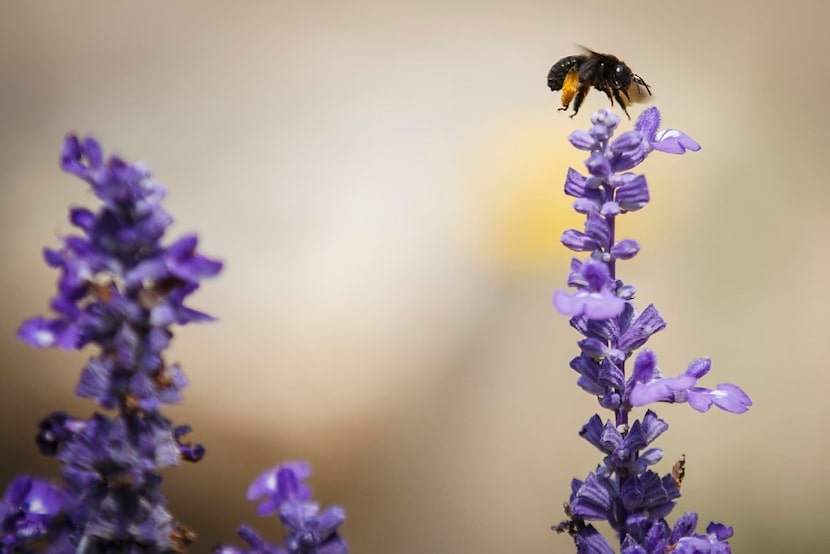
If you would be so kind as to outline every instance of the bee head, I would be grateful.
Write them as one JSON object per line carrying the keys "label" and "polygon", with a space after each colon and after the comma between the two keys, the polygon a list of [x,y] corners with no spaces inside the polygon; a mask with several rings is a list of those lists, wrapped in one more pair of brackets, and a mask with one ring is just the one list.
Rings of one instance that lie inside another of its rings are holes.
{"label": "bee head", "polygon": [[614,74],[615,87],[620,89],[627,90],[631,83],[632,79],[632,73],[629,67],[624,62],[620,62],[615,65],[613,74]]}

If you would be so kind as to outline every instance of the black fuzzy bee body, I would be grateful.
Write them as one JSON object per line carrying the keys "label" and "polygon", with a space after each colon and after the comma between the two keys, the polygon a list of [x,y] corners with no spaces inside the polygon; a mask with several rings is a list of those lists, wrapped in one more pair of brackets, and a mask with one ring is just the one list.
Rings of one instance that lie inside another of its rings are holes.
{"label": "black fuzzy bee body", "polygon": [[650,87],[640,76],[636,74],[622,61],[615,56],[584,49],[586,53],[562,58],[551,67],[547,79],[549,88],[553,91],[562,90],[562,106],[559,111],[567,110],[572,99],[574,103],[574,111],[571,117],[575,116],[591,87],[604,92],[613,105],[615,99],[630,120],[626,107],[626,102],[632,103],[632,92],[636,100],[640,95],[640,86],[644,87],[647,93],[651,95]]}

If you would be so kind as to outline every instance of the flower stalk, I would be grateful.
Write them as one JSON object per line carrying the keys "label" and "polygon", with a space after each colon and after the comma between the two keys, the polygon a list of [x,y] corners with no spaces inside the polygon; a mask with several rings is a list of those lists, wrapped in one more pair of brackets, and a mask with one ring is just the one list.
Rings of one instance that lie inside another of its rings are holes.
{"label": "flower stalk", "polygon": [[[703,533],[696,533],[697,513],[686,512],[671,527],[666,520],[679,498],[686,461],[676,463],[672,472],[661,477],[649,468],[663,459],[663,450],[648,446],[669,427],[651,408],[640,418],[631,420],[633,409],[659,403],[686,403],[702,413],[714,405],[730,413],[744,413],[751,405],[751,399],[735,384],[719,384],[714,390],[696,385],[712,366],[708,358],[695,359],[679,377],[664,377],[658,369],[655,352],[642,348],[653,334],[667,327],[653,304],[638,312],[633,305],[637,289],[617,278],[617,261],[633,258],[641,248],[635,240],[616,238],[616,217],[644,208],[650,200],[646,176],[631,172],[654,151],[677,154],[701,149],[686,133],[672,129],[659,131],[660,113],[653,107],[645,110],[632,129],[612,138],[621,119],[606,109],[593,114],[591,129],[570,134],[571,145],[588,153],[586,176],[570,168],[565,181],[565,193],[575,198],[573,209],[585,216],[584,230],[569,229],[562,234],[562,243],[573,252],[588,254],[584,259],[573,258],[567,283],[575,292],[556,291],[552,302],[560,313],[571,316],[570,325],[585,337],[578,342],[580,353],[569,364],[579,375],[577,385],[598,398],[599,406],[614,413],[613,423],[594,414],[578,433],[605,455],[600,465],[583,480],[573,479],[571,495],[565,509],[567,518],[553,529],[571,535],[580,554],[613,554],[614,549],[589,521],[606,521],[614,531],[622,554],[728,552],[732,528],[712,522]],[[626,365],[633,356],[633,367],[629,375]]]}

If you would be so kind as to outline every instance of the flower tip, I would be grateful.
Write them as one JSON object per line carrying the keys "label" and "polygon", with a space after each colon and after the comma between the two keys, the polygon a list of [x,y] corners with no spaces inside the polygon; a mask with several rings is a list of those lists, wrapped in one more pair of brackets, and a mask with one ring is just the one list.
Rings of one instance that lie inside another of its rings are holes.
{"label": "flower tip", "polygon": [[646,138],[651,139],[655,136],[660,125],[661,119],[661,115],[659,111],[656,107],[652,106],[645,109],[638,118],[635,128],[643,134]]}
{"label": "flower tip", "polygon": [[85,173],[85,169],[81,161],[82,153],[82,149],[80,141],[77,135],[70,133],[64,139],[61,149],[59,161],[62,169],[67,172],[82,177]]}
{"label": "flower tip", "polygon": [[78,346],[79,336],[77,327],[62,320],[51,320],[38,316],[25,321],[19,328],[16,335],[22,341],[36,348],[43,348],[56,347],[64,349],[73,349]]}
{"label": "flower tip", "polygon": [[688,151],[699,151],[701,148],[700,144],[695,141],[690,137],[681,131],[676,129],[666,129],[654,135],[653,148],[658,151],[675,154],[682,154]]}
{"label": "flower tip", "polygon": [[90,176],[90,171],[94,169],[99,168],[103,165],[103,152],[99,143],[91,136],[84,137],[83,139],[79,138],[77,134],[70,133],[65,136],[61,149],[60,156],[60,167],[66,172],[85,179]]}
{"label": "flower tip", "polygon": [[591,122],[596,125],[602,125],[611,129],[616,128],[620,121],[620,116],[607,109],[601,109],[591,115]]}
{"label": "flower tip", "polygon": [[725,411],[736,414],[746,413],[752,405],[752,400],[741,388],[736,385],[727,383],[717,385],[717,389],[710,393],[712,403]]}
{"label": "flower tip", "polygon": [[49,329],[46,321],[43,318],[37,317],[24,322],[17,331],[17,337],[24,342],[38,348],[46,348],[52,346],[55,342],[55,334]]}
{"label": "flower tip", "polygon": [[81,147],[79,137],[74,133],[68,133],[65,137],[61,148],[60,157],[61,161],[67,160],[71,160],[79,158],[81,154]]}
{"label": "flower tip", "polygon": [[654,378],[657,367],[656,356],[654,352],[650,349],[645,349],[639,353],[635,360],[634,365],[633,376],[635,381],[641,383],[645,383]]}

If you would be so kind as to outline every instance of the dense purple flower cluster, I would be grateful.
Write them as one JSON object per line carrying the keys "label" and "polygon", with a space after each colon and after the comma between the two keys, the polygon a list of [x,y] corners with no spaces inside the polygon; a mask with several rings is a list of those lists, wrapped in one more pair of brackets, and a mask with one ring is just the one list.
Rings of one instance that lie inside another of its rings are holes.
{"label": "dense purple flower cluster", "polygon": [[[62,249],[44,249],[46,263],[60,272],[57,295],[49,302],[55,316],[31,318],[19,328],[18,337],[33,346],[79,349],[91,344],[97,348],[83,369],[75,391],[78,396],[94,399],[103,411],[83,420],[55,411],[40,422],[36,441],[41,452],[63,462],[63,483],[55,484],[23,475],[11,482],[0,504],[2,527],[0,552],[27,552],[41,544],[53,553],[156,553],[183,552],[196,535],[172,518],[160,489],[162,469],[184,461],[197,462],[206,454],[203,446],[184,441],[191,427],[174,425],[158,411],[164,406],[180,402],[187,382],[180,365],[166,361],[164,354],[173,336],[171,326],[213,320],[210,316],[185,306],[186,299],[199,288],[201,281],[219,274],[223,264],[197,253],[197,237],[190,234],[166,246],[161,242],[172,219],[161,206],[165,193],[142,164],[131,164],[114,155],[106,159],[94,138],[66,137],[60,157],[63,170],[86,181],[103,205],[96,213],[85,208],[71,208],[69,221],[81,232],[64,238]],[[307,467],[297,463],[277,474],[280,516],[291,531],[288,552],[346,554],[345,544],[337,537],[336,528],[344,519],[342,508],[330,509],[318,515],[307,488],[299,483],[308,473]]]}
{"label": "dense purple flower cluster", "polygon": [[616,216],[641,209],[650,201],[646,177],[630,171],[654,151],[680,154],[701,148],[687,135],[674,129],[659,131],[660,113],[653,107],[645,110],[633,129],[612,139],[620,118],[605,109],[593,114],[591,129],[572,133],[568,139],[576,148],[589,152],[586,176],[570,168],[565,183],[565,193],[576,198],[573,209],[586,216],[584,230],[565,230],[561,242],[572,251],[589,253],[586,260],[573,259],[567,284],[576,289],[572,294],[557,290],[552,301],[559,312],[572,317],[569,324],[586,338],[578,342],[580,353],[569,365],[579,374],[577,382],[582,389],[598,398],[600,406],[615,413],[613,422],[594,414],[579,434],[605,455],[601,464],[583,480],[574,479],[566,511],[567,519],[553,529],[571,534],[580,554],[611,554],[614,548],[588,521],[606,521],[616,533],[622,554],[695,553],[728,553],[732,528],[711,522],[704,534],[695,532],[698,515],[689,512],[680,517],[672,528],[665,520],[679,498],[684,465],[678,461],[672,472],[661,477],[649,468],[662,460],[664,451],[650,446],[669,426],[649,408],[641,419],[629,420],[631,409],[659,402],[686,403],[702,413],[714,405],[730,413],[747,412],[752,400],[737,386],[723,383],[713,389],[697,386],[697,381],[710,371],[710,359],[695,359],[679,377],[663,377],[657,367],[655,353],[645,348],[636,355],[630,375],[626,375],[626,362],[656,333],[667,325],[652,304],[638,313],[633,306],[636,289],[616,278],[616,261],[633,258],[641,246],[632,239],[618,240],[615,235]]}
{"label": "dense purple flower cluster", "polygon": [[332,506],[321,512],[319,504],[311,500],[311,490],[303,481],[311,475],[310,467],[305,462],[286,462],[266,471],[257,477],[248,489],[247,498],[251,500],[263,499],[257,508],[257,514],[261,516],[277,514],[288,533],[285,538],[283,547],[268,543],[248,526],[239,526],[238,534],[251,547],[246,549],[225,545],[214,548],[214,554],[348,554],[348,548],[344,540],[339,536],[338,529],[345,519],[345,511],[339,506]]}
{"label": "dense purple flower cluster", "polygon": [[[60,522],[63,533],[58,542],[51,541],[56,551],[103,552],[182,552],[194,534],[176,522],[166,508],[160,489],[162,468],[202,458],[204,447],[183,442],[188,426],[175,426],[158,411],[164,405],[180,402],[187,383],[180,367],[163,359],[172,336],[171,325],[211,320],[210,316],[184,306],[185,299],[197,290],[202,280],[218,274],[223,264],[196,253],[197,238],[190,234],[167,246],[161,242],[172,219],[160,205],[165,193],[142,164],[130,164],[114,155],[106,159],[94,138],[69,135],[64,142],[60,160],[63,170],[86,181],[103,205],[96,213],[86,208],[71,208],[69,220],[81,233],[65,237],[60,250],[44,249],[46,264],[59,270],[58,293],[49,304],[56,316],[31,318],[20,327],[18,337],[33,346],[79,349],[91,344],[98,348],[82,370],[75,394],[95,400],[103,410],[115,410],[114,416],[97,413],[82,420],[57,411],[40,422],[37,442],[41,452],[62,461],[64,481],[59,487],[20,477],[7,491],[3,516],[16,522],[4,528],[4,544],[11,549],[27,547],[30,542],[56,532],[49,526],[34,522]],[[31,497],[36,493],[49,500],[35,503],[44,507],[33,511]],[[16,483],[30,483],[27,496],[14,489]]]}

